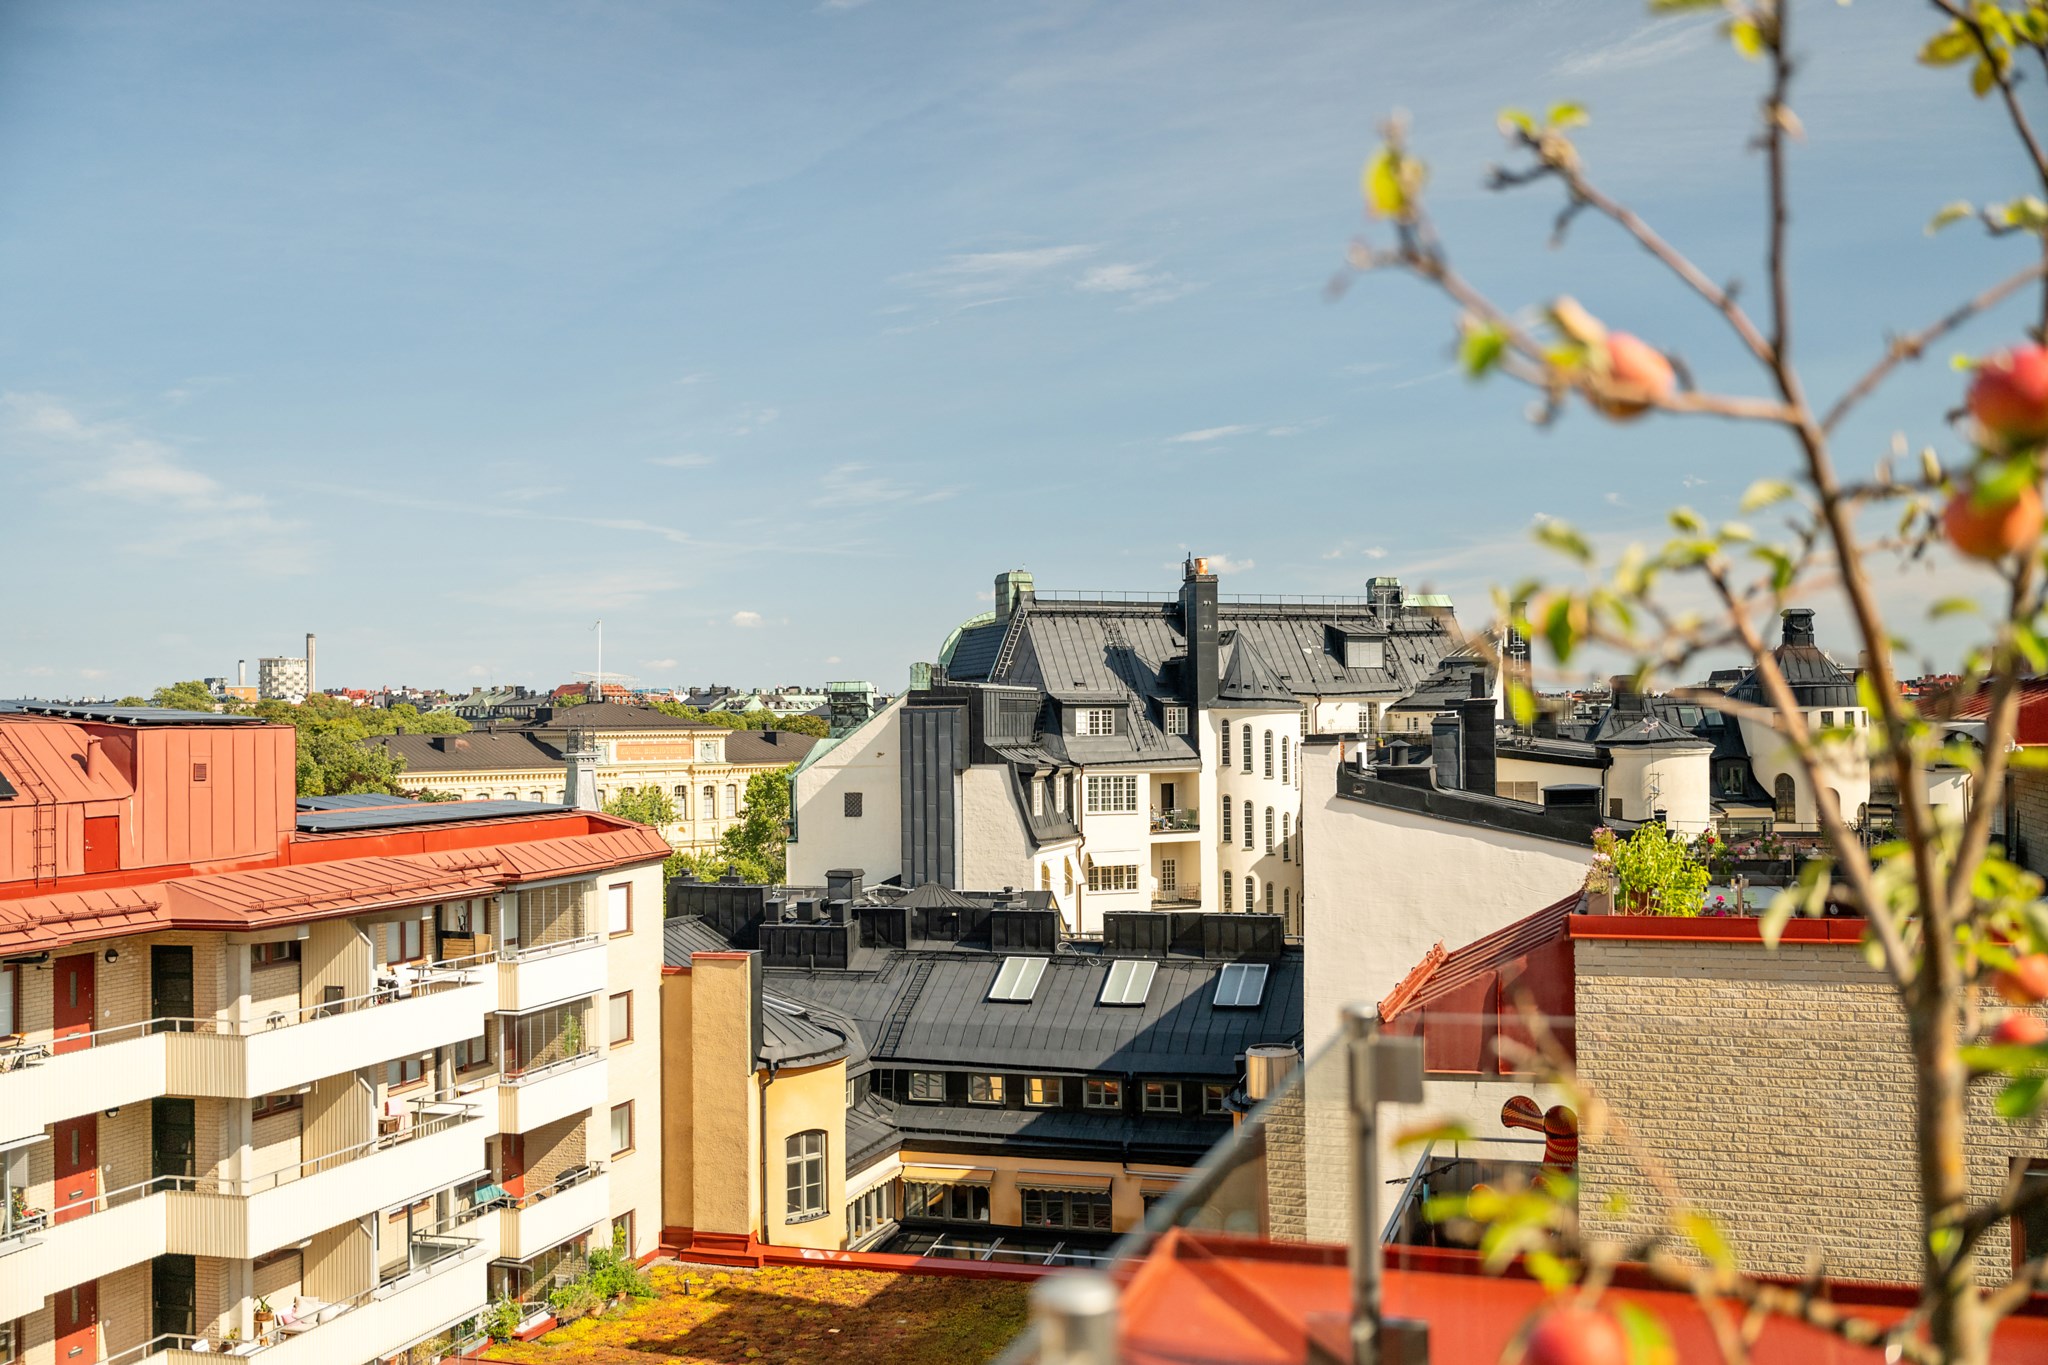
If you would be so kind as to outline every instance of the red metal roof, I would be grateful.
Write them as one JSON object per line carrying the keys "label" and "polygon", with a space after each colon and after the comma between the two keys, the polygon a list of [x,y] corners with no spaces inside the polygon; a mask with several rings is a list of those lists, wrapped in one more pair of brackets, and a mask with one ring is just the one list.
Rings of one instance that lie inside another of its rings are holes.
{"label": "red metal roof", "polygon": [[[1342,1247],[1275,1243],[1174,1229],[1129,1273],[1119,1309],[1121,1359],[1129,1365],[1300,1365],[1311,1337],[1334,1347],[1344,1339],[1349,1305],[1348,1271]],[[1386,1313],[1428,1322],[1431,1360],[1459,1363],[1497,1361],[1523,1321],[1544,1302],[1546,1290],[1526,1277],[1484,1277],[1470,1256],[1430,1251],[1398,1258],[1384,1278],[1383,1302]],[[1767,1318],[1751,1351],[1752,1365],[1881,1365],[1883,1352],[1853,1346],[1803,1323]],[[1690,1295],[1648,1286],[1641,1276],[1624,1273],[1607,1295],[1649,1309],[1666,1326],[1680,1362],[1719,1360],[1710,1324]],[[1996,1365],[2048,1360],[2048,1318],[2014,1316],[2001,1325],[1991,1354]],[[1910,1291],[1870,1286],[1826,1286],[1822,1295],[1857,1302],[1857,1312],[1883,1324],[1897,1321],[1911,1305]]]}
{"label": "red metal roof", "polygon": [[[2015,735],[2016,742],[2022,746],[2048,745],[2048,677],[2021,680],[2019,711]],[[1980,691],[1957,702],[1950,714],[1956,720],[1983,719],[1988,716],[1989,692]]]}

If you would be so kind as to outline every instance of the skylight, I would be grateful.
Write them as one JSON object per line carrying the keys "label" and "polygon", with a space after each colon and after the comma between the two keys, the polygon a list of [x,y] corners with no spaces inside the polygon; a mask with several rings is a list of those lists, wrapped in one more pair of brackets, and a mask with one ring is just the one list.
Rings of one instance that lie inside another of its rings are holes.
{"label": "skylight", "polygon": [[989,1001],[1031,1001],[1049,960],[1043,957],[1013,956],[1005,958],[988,996]]}
{"label": "skylight", "polygon": [[1257,1007],[1261,1002],[1268,973],[1268,965],[1261,963],[1228,963],[1219,972],[1213,1003],[1215,1007]]}
{"label": "skylight", "polygon": [[1157,963],[1149,960],[1135,959],[1121,959],[1112,963],[1097,1003],[1107,1005],[1144,1005],[1156,972]]}

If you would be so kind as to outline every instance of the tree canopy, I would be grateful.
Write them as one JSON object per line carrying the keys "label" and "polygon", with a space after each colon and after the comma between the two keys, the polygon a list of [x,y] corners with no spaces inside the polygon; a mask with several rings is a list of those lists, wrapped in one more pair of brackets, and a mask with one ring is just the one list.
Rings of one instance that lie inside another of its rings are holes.
{"label": "tree canopy", "polygon": [[717,880],[731,867],[747,883],[769,885],[781,883],[786,875],[786,846],[790,809],[790,782],[794,764],[755,775],[747,783],[744,808],[739,821],[723,833],[716,851],[702,854],[676,853],[665,863],[665,875],[672,877],[686,868],[703,880]]}
{"label": "tree canopy", "polygon": [[147,704],[161,708],[192,711],[213,712],[219,703],[203,681],[189,680],[158,687]]}

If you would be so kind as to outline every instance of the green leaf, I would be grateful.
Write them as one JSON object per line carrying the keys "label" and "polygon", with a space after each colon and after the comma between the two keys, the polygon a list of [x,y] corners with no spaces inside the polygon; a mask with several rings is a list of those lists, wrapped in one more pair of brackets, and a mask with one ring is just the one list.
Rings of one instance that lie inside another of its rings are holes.
{"label": "green leaf", "polygon": [[1727,1270],[1735,1267],[1734,1254],[1712,1217],[1698,1209],[1688,1209],[1679,1218],[1682,1232],[1716,1268]]}
{"label": "green leaf", "polygon": [[1727,28],[1729,38],[1736,51],[1746,59],[1754,61],[1759,59],[1763,52],[1763,36],[1758,24],[1748,17],[1740,17],[1730,21]]}
{"label": "green leaf", "polygon": [[1946,1262],[1961,1243],[1961,1231],[1956,1226],[1936,1226],[1928,1232],[1928,1239],[1930,1250],[1937,1262]]}
{"label": "green leaf", "polygon": [[1529,113],[1519,108],[1503,108],[1497,116],[1497,125],[1504,134],[1514,131],[1533,138],[1537,132],[1535,121]]}
{"label": "green leaf", "polygon": [[2019,1078],[2009,1083],[1999,1094],[1994,1103],[1994,1110],[2001,1117],[2011,1120],[2024,1119],[2034,1114],[2041,1105],[2044,1086],[2048,1086],[2048,1076],[2032,1075]]}
{"label": "green leaf", "polygon": [[1961,62],[1978,51],[1974,37],[1960,25],[1956,24],[1938,34],[1925,44],[1918,57],[1919,62],[1932,66],[1946,66]]}
{"label": "green leaf", "polygon": [[1552,106],[1546,119],[1550,126],[1561,129],[1585,125],[1591,119],[1584,107],[1574,102],[1563,102]]}
{"label": "green leaf", "polygon": [[1580,533],[1566,523],[1555,519],[1539,521],[1533,530],[1537,541],[1583,564],[1590,563],[1593,558],[1592,548]]}
{"label": "green leaf", "polygon": [[1558,1293],[1573,1284],[1574,1274],[1567,1264],[1552,1253],[1541,1250],[1531,1250],[1524,1259],[1524,1266],[1549,1292]]}
{"label": "green leaf", "polygon": [[1745,514],[1750,514],[1795,496],[1795,490],[1792,484],[1782,480],[1764,479],[1752,483],[1742,496],[1739,509]]}
{"label": "green leaf", "polygon": [[1396,1135],[1396,1147],[1406,1148],[1437,1142],[1463,1142],[1471,1140],[1471,1132],[1466,1125],[1453,1121],[1445,1121],[1425,1126],[1401,1131]]}
{"label": "green leaf", "polygon": [[2048,770],[2048,748],[2035,746],[2017,748],[2008,752],[2006,757],[2007,765],[2010,769],[2039,771]]}
{"label": "green leaf", "polygon": [[1407,196],[1403,187],[1399,154],[1390,147],[1382,146],[1369,159],[1362,178],[1362,190],[1369,211],[1376,217],[1402,217],[1407,213]]}
{"label": "green leaf", "polygon": [[1972,93],[1981,99],[1997,86],[1997,73],[1990,61],[1980,58],[1973,69],[1971,79]]}
{"label": "green leaf", "polygon": [[1467,328],[1460,342],[1460,359],[1467,376],[1473,379],[1482,378],[1498,364],[1506,347],[1506,336],[1499,327],[1491,324],[1476,324]]}
{"label": "green leaf", "polygon": [[1660,1320],[1650,1311],[1630,1301],[1617,1300],[1614,1310],[1627,1340],[1629,1365],[1674,1365],[1676,1355],[1670,1336]]}
{"label": "green leaf", "polygon": [[2034,196],[2023,196],[2001,205],[1994,206],[1999,218],[2009,227],[2039,232],[2048,223],[2048,204]]}
{"label": "green leaf", "polygon": [[1930,220],[1925,230],[1927,235],[1931,236],[1953,223],[1972,217],[1975,212],[1974,206],[1968,201],[1958,200],[1943,206]]}
{"label": "green leaf", "polygon": [[[1530,689],[1519,681],[1511,681],[1509,688],[1509,702],[1511,714],[1516,725],[1525,729],[1533,725],[1536,712],[1535,699]],[[2044,755],[2048,755],[2048,750],[2043,750]]]}
{"label": "green leaf", "polygon": [[1577,630],[1573,600],[1568,595],[1561,595],[1548,605],[1543,630],[1554,656],[1560,664],[1568,662],[1576,644]]}
{"label": "green leaf", "polygon": [[1981,606],[1972,599],[1960,597],[1949,597],[1938,600],[1929,608],[1930,619],[1943,619],[1950,616],[1961,615],[1981,615]]}
{"label": "green leaf", "polygon": [[1685,534],[1696,535],[1703,531],[1704,523],[1697,513],[1688,507],[1681,506],[1672,510],[1668,515],[1668,519],[1673,528]]}

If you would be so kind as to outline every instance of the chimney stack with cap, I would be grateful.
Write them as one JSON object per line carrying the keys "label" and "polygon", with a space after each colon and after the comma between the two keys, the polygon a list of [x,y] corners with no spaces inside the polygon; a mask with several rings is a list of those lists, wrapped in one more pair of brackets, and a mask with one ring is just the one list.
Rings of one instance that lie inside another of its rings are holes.
{"label": "chimney stack with cap", "polygon": [[1788,608],[1781,613],[1782,625],[1781,644],[1788,646],[1814,646],[1816,642],[1814,626],[1814,610],[1809,608]]}
{"label": "chimney stack with cap", "polygon": [[1220,686],[1220,643],[1217,576],[1211,572],[1208,559],[1190,556],[1184,563],[1184,576],[1180,591],[1181,626],[1188,653],[1188,661],[1182,675],[1182,687],[1196,715],[1215,704]]}
{"label": "chimney stack with cap", "polygon": [[315,673],[316,655],[316,637],[314,633],[308,632],[305,637],[306,671],[306,691],[308,696],[314,695],[317,690]]}
{"label": "chimney stack with cap", "polygon": [[1497,790],[1496,730],[1497,704],[1491,695],[1484,669],[1476,669],[1471,673],[1469,697],[1460,701],[1457,706],[1460,756],[1462,763],[1460,784],[1464,790],[1485,795],[1495,795]]}

